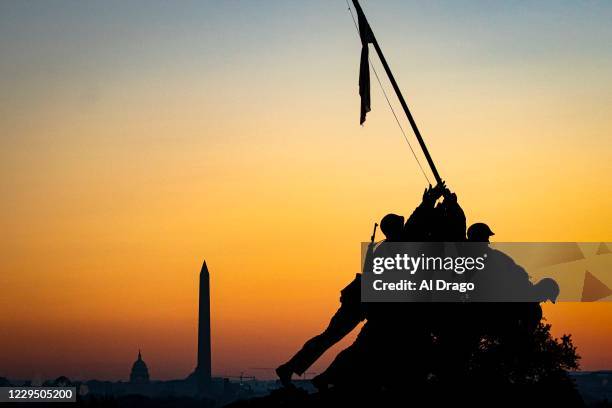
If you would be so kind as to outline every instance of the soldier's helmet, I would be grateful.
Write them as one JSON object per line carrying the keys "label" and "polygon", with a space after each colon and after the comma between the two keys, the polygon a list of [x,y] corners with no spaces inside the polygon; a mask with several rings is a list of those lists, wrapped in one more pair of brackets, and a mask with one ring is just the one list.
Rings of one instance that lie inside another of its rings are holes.
{"label": "soldier's helmet", "polygon": [[557,282],[550,278],[544,278],[538,282],[534,287],[536,291],[536,296],[540,302],[549,301],[555,303],[560,293],[560,288]]}
{"label": "soldier's helmet", "polygon": [[394,240],[399,239],[402,233],[404,224],[404,217],[396,214],[387,214],[381,219],[380,226],[381,230],[388,240]]}
{"label": "soldier's helmet", "polygon": [[484,223],[475,223],[470,226],[467,231],[467,236],[469,241],[476,242],[489,242],[489,237],[495,235],[488,225]]}

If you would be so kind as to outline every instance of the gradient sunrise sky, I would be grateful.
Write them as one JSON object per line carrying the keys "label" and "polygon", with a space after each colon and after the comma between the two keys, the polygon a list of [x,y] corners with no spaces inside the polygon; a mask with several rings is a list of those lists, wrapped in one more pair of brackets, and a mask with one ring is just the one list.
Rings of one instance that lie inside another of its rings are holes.
{"label": "gradient sunrise sky", "polygon": [[[194,368],[196,349],[197,275],[205,257],[212,279],[213,375],[272,374],[252,367],[276,367],[312,335],[321,330],[338,305],[339,290],[359,271],[360,242],[369,239],[372,224],[388,212],[410,214],[426,185],[376,84],[372,84],[372,110],[364,128],[359,127],[357,83],[360,43],[344,1],[16,1],[0,1],[0,311],[0,377],[21,378],[67,376],[80,379],[125,379],[140,347],[154,379],[183,378]],[[363,6],[443,177],[459,197],[469,222],[487,221],[500,241],[612,241],[612,1],[538,1],[364,1]],[[612,368],[612,303],[548,305],[544,311],[556,334],[573,333],[585,369]],[[311,370],[319,373],[334,355],[333,351]]]}

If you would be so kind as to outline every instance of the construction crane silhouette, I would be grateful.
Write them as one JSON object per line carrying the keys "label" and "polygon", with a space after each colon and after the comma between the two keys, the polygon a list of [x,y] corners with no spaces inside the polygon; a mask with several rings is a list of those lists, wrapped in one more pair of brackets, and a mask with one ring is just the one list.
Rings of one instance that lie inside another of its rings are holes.
{"label": "construction crane silhouette", "polygon": [[[251,370],[258,370],[275,372],[276,368],[262,367],[252,367],[248,369]],[[311,378],[317,374],[319,374],[316,372],[304,372],[300,378],[301,380],[305,380],[309,379],[306,377],[309,375],[311,375],[310,379]]]}
{"label": "construction crane silhouette", "polygon": [[222,378],[238,378],[241,385],[244,381],[245,380],[249,380],[253,381],[257,379],[256,378],[255,376],[246,376],[245,377],[244,372],[241,372],[239,376],[233,375],[222,375]]}

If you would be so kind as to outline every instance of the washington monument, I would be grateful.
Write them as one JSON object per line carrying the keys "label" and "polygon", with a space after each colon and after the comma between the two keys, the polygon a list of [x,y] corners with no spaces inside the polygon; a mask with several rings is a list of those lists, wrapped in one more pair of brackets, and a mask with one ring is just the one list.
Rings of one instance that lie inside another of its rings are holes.
{"label": "washington monument", "polygon": [[210,316],[210,298],[209,273],[206,262],[204,260],[200,273],[198,327],[198,338],[197,367],[192,375],[196,380],[198,389],[201,391],[207,389],[211,381],[211,339]]}

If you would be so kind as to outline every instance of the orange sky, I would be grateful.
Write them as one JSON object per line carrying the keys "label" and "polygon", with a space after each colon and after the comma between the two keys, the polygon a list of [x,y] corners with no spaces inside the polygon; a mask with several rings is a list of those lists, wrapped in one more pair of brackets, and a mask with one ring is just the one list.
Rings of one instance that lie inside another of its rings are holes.
{"label": "orange sky", "polygon": [[[195,365],[197,274],[205,257],[211,273],[214,375],[269,374],[250,367],[275,367],[309,337],[322,329],[338,304],[338,292],[359,269],[359,243],[369,238],[372,224],[389,211],[408,215],[419,201],[425,183],[376,85],[372,86],[373,109],[364,128],[358,126],[357,78],[359,43],[344,6],[275,4],[268,10],[240,10],[235,19],[222,20],[235,11],[227,4],[165,13],[163,3],[141,11],[116,4],[108,14],[96,13],[93,5],[69,8],[81,17],[57,24],[41,23],[62,18],[61,10],[30,10],[33,6],[8,6],[0,19],[1,72],[0,123],[0,288],[0,376],[19,377],[126,378],[140,347],[154,379],[186,376]],[[549,4],[552,19],[536,6],[505,10],[521,17],[511,22],[498,10],[457,10],[463,24],[454,27],[455,16],[425,5],[372,7],[372,23],[443,177],[457,194],[470,222],[487,221],[500,241],[612,241],[611,62],[609,8],[566,9]],[[586,369],[612,368],[612,303],[546,305],[545,312],[556,334],[573,333]],[[391,17],[400,12],[414,20],[412,26]],[[319,372],[333,353],[312,369]],[[300,21],[281,19],[298,13]]]}

